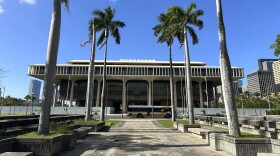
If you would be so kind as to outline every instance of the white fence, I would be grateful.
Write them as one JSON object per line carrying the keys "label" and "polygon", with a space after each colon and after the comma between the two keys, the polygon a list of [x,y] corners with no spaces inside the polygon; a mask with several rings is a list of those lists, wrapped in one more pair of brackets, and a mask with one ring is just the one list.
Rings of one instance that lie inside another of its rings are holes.
{"label": "white fence", "polygon": [[[51,107],[51,114],[85,114],[85,107]],[[4,114],[27,114],[31,114],[31,107],[21,106],[10,106],[12,107],[6,106],[2,106],[2,110],[1,113]],[[256,115],[260,116],[265,115],[265,111],[269,109],[259,108],[245,108],[243,109],[239,108],[238,110],[238,114],[241,115]],[[208,108],[210,109],[204,108],[195,108],[194,111],[195,114],[204,114],[204,110],[206,114],[226,114],[225,109],[223,108]],[[106,107],[105,113],[110,114],[114,114],[116,110],[112,107]],[[41,107],[37,106],[33,106],[33,113],[38,114],[40,113]],[[93,113],[100,113],[100,107],[92,107]],[[183,108],[177,108],[177,113],[179,114],[183,114]]]}

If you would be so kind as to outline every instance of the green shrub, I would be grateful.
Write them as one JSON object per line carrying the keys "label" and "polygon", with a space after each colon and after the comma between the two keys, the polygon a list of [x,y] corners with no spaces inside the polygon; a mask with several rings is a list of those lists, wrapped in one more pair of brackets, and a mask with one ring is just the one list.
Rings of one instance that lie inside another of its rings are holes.
{"label": "green shrub", "polygon": [[267,115],[280,115],[280,109],[271,109],[273,110],[269,110],[267,113]]}

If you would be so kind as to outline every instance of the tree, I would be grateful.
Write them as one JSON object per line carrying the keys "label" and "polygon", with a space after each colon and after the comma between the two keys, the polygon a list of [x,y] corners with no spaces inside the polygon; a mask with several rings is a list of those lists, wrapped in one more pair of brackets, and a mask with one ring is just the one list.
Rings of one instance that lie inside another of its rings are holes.
{"label": "tree", "polygon": [[68,10],[69,8],[69,0],[53,0],[53,9],[51,22],[49,36],[47,52],[46,60],[46,64],[44,74],[44,79],[43,96],[40,116],[38,129],[37,133],[40,134],[48,134],[49,132],[49,124],[50,108],[53,101],[53,94],[54,90],[53,88],[54,80],[56,69],[57,57],[59,45],[60,36],[61,22],[61,4],[63,3],[66,9]]}
{"label": "tree", "polygon": [[26,115],[28,112],[28,102],[31,98],[31,96],[30,95],[26,95],[24,98],[26,101]]}
{"label": "tree", "polygon": [[89,23],[89,34],[90,38],[92,41],[91,53],[90,58],[90,63],[88,73],[87,91],[86,96],[86,113],[85,120],[89,120],[91,119],[92,109],[93,96],[94,86],[94,78],[95,70],[94,66],[95,64],[94,62],[95,58],[96,40],[96,34],[94,20],[93,18]]}
{"label": "tree", "polygon": [[189,112],[189,122],[190,124],[194,124],[194,118],[193,97],[192,85],[191,76],[190,57],[189,53],[188,40],[187,32],[191,36],[193,45],[198,43],[198,38],[196,33],[193,27],[190,26],[195,26],[199,28],[199,30],[203,28],[203,21],[199,18],[204,15],[204,14],[203,10],[196,10],[196,5],[195,3],[191,3],[189,7],[185,10],[182,8],[178,6],[173,6],[168,9],[168,13],[172,15],[172,20],[175,24],[174,26],[178,29],[173,29],[178,31],[179,28],[180,33],[183,33],[183,37],[180,42],[184,43],[185,61],[185,76],[186,94],[186,99],[188,104]]}
{"label": "tree", "polygon": [[275,56],[279,56],[280,54],[280,34],[278,34],[275,40],[275,44],[274,42],[271,46],[270,44],[270,49],[274,49],[274,54]]}
{"label": "tree", "polygon": [[175,115],[174,96],[174,92],[173,73],[172,54],[172,46],[174,39],[177,36],[179,38],[181,37],[177,30],[176,32],[174,29],[174,27],[170,14],[165,14],[163,13],[158,16],[158,22],[160,23],[153,28],[154,32],[154,35],[158,37],[158,43],[166,43],[169,49],[169,55],[170,73],[170,90],[171,98],[172,116],[172,121],[175,121]]}
{"label": "tree", "polygon": [[221,0],[216,0],[217,13],[218,23],[218,27],[220,46],[220,64],[221,76],[223,92],[225,107],[226,112],[227,116],[229,132],[229,135],[236,136],[240,136],[240,130],[239,126],[237,108],[233,90],[232,72],[230,60],[227,49],[226,41],[226,37],[225,26],[224,27],[222,8]]}
{"label": "tree", "polygon": [[120,44],[120,37],[119,28],[122,28],[126,26],[124,22],[116,20],[113,20],[115,16],[116,12],[115,9],[111,9],[109,5],[104,11],[98,10],[94,10],[93,13],[94,19],[95,28],[96,32],[102,31],[97,41],[97,46],[100,46],[100,50],[105,44],[104,58],[103,75],[103,81],[101,97],[101,112],[100,121],[104,121],[104,113],[105,107],[104,103],[106,98],[107,91],[106,93],[106,71],[107,49],[107,42],[110,35],[115,39],[116,44]]}

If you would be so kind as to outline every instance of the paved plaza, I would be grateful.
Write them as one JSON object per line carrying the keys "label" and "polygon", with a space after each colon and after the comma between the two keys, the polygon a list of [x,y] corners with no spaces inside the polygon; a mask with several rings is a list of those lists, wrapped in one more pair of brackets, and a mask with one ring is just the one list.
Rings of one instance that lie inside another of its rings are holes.
{"label": "paved plaza", "polygon": [[116,127],[112,127],[108,132],[97,132],[91,133],[86,137],[78,141],[75,147],[75,149],[61,153],[60,156],[76,156],[80,155],[85,156],[187,156],[185,155],[194,156],[225,156],[229,155],[223,152],[218,152],[211,149],[207,144],[206,140],[201,139],[201,137],[194,135],[190,133],[182,133],[177,130],[173,128],[165,128],[159,125],[157,121],[151,120],[126,120],[119,123]]}

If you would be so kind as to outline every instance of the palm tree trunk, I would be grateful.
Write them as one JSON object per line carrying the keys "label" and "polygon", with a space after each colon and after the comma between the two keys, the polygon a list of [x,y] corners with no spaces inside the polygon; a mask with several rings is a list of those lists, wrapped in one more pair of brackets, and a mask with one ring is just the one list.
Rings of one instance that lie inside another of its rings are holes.
{"label": "palm tree trunk", "polygon": [[184,44],[185,60],[185,78],[187,86],[186,91],[186,96],[188,105],[189,113],[189,124],[194,124],[194,112],[193,103],[192,88],[191,73],[190,60],[189,51],[187,35],[187,30],[185,26],[184,29],[184,33],[185,35],[184,40]]}
{"label": "palm tree trunk", "polygon": [[107,52],[107,39],[108,41],[107,34],[107,30],[105,30],[105,40],[106,38],[105,44],[104,59],[103,75],[103,83],[101,97],[101,108],[100,121],[104,121],[105,119],[105,106],[106,94],[105,96],[106,92],[106,76],[107,72],[106,68]]}
{"label": "palm tree trunk", "polygon": [[42,101],[41,112],[39,121],[38,134],[48,134],[49,132],[49,125],[50,109],[53,99],[53,91],[54,91],[53,87],[56,69],[57,57],[59,45],[60,36],[61,20],[61,1],[59,0],[53,0],[53,8],[52,19],[50,29],[49,37],[47,54],[46,59],[46,64],[44,73],[44,80],[43,97]]}
{"label": "palm tree trunk", "polygon": [[172,115],[172,121],[174,122],[176,120],[175,117],[175,113],[174,98],[174,89],[172,88],[174,88],[173,84],[174,86],[173,79],[173,72],[172,57],[172,48],[170,44],[169,49],[169,53],[170,69],[170,89],[171,99]]}
{"label": "palm tree trunk", "polygon": [[227,49],[226,40],[226,34],[223,19],[221,0],[216,0],[217,10],[218,21],[219,31],[220,51],[220,65],[222,84],[224,98],[225,108],[227,116],[229,132],[229,135],[238,136],[240,136],[240,131],[239,126],[237,109],[236,105],[236,101],[234,97],[232,75],[231,65],[230,60]]}
{"label": "palm tree trunk", "polygon": [[92,110],[92,106],[94,90],[94,83],[95,67],[94,68],[95,62],[95,51],[96,35],[95,26],[93,23],[92,28],[93,31],[92,36],[92,44],[91,51],[90,62],[88,74],[87,90],[86,99],[86,113],[85,120],[90,120],[91,118]]}

